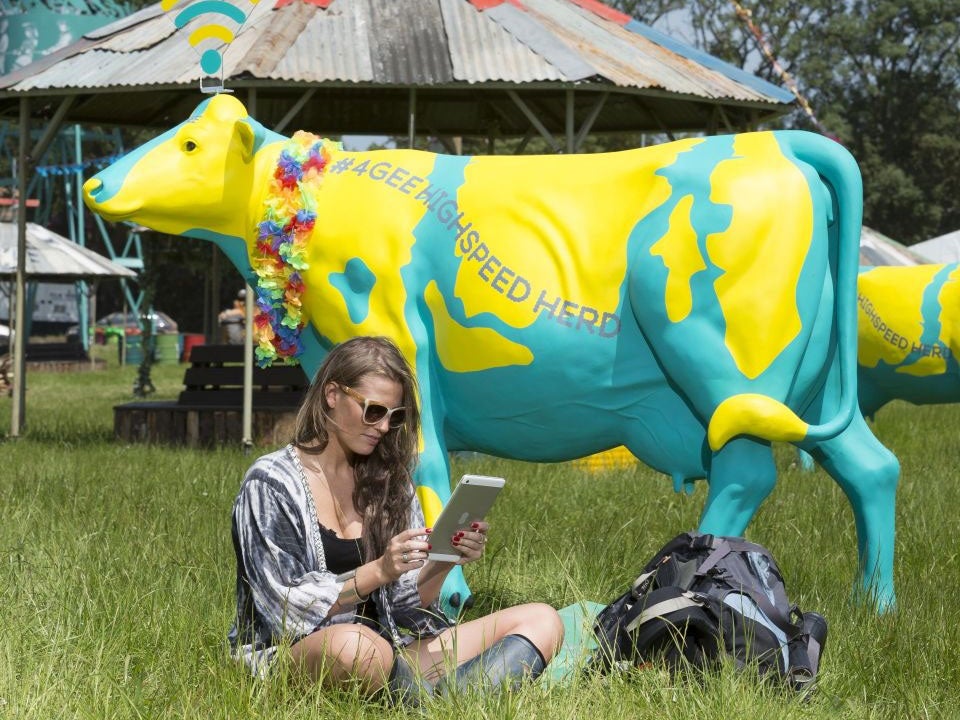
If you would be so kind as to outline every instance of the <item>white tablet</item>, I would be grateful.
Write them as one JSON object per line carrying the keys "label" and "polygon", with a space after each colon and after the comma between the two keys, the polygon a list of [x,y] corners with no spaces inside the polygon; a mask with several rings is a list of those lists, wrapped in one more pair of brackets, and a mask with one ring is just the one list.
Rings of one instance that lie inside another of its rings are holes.
{"label": "white tablet", "polygon": [[497,495],[505,482],[503,478],[468,474],[463,476],[433,526],[429,541],[433,547],[428,554],[428,559],[441,561],[454,562],[463,557],[452,544],[452,536],[459,530],[468,529],[473,522],[483,520],[495,501]]}

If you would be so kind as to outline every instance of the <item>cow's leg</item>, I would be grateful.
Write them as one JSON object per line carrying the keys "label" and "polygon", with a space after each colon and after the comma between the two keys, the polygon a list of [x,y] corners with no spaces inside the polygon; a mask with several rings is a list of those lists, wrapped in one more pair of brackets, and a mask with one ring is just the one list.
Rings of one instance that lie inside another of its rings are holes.
{"label": "cow's leg", "polygon": [[[443,420],[433,401],[433,386],[426,380],[427,374],[423,372],[420,376],[421,408],[421,430],[423,443],[414,477],[417,495],[424,513],[426,526],[432,526],[449,499],[451,492],[450,462],[446,442],[442,434]],[[472,603],[471,594],[460,566],[455,566],[450,571],[441,589],[440,602],[444,611],[452,617],[456,617]]]}
{"label": "cow's leg", "polygon": [[797,459],[802,470],[807,471],[811,471],[814,469],[815,465],[813,458],[809,453],[804,450],[797,448]]}
{"label": "cow's leg", "polygon": [[834,439],[822,442],[812,449],[813,455],[821,465],[841,486],[852,506],[857,530],[860,573],[859,590],[868,594],[875,602],[880,610],[891,610],[895,603],[893,579],[893,565],[895,530],[895,498],[899,475],[899,463],[895,456],[875,438],[861,415],[857,413],[849,427]]}
{"label": "cow's leg", "polygon": [[776,479],[776,471],[769,443],[741,437],[731,441],[713,455],[708,473],[709,493],[699,527],[700,532],[722,535],[741,536],[762,502],[773,489]]}

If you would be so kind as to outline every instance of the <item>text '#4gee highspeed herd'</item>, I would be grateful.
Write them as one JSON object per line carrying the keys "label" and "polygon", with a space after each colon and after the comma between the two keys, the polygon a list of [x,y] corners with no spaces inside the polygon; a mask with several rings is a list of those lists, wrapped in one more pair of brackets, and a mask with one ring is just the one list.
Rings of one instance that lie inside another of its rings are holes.
{"label": "text '#4gee highspeed herd'", "polygon": [[[700,531],[740,536],[776,482],[771,441],[788,441],[809,452],[840,484],[853,507],[858,535],[860,586],[882,609],[894,603],[892,569],[898,460],[873,437],[856,406],[857,270],[862,201],[861,177],[853,158],[835,142],[804,132],[762,132],[682,140],[659,146],[606,154],[557,156],[449,156],[410,150],[352,152],[305,132],[288,139],[262,127],[228,94],[204,101],[188,120],[121,159],[85,183],[85,201],[100,216],[217,243],[259,294],[258,357],[261,363],[298,359],[312,375],[331,346],[356,335],[385,335],[397,342],[418,375],[424,422],[417,490],[431,523],[450,494],[448,450],[471,450],[528,461],[564,461],[623,444],[644,462],[671,476],[677,489],[701,477],[710,480]],[[462,574],[455,573],[443,590],[448,602],[466,597]]]}

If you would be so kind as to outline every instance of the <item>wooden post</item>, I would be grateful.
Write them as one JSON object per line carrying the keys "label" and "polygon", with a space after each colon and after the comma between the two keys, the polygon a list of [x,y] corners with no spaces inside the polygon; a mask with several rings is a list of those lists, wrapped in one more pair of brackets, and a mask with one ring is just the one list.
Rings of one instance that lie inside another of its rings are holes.
{"label": "wooden post", "polygon": [[25,350],[28,339],[25,329],[26,304],[26,201],[30,159],[27,152],[30,131],[29,98],[25,96],[20,99],[19,115],[18,176],[18,200],[17,209],[18,247],[15,289],[15,315],[14,330],[16,334],[13,343],[13,364],[14,374],[12,390],[12,410],[10,435],[15,438],[20,436],[25,423]]}

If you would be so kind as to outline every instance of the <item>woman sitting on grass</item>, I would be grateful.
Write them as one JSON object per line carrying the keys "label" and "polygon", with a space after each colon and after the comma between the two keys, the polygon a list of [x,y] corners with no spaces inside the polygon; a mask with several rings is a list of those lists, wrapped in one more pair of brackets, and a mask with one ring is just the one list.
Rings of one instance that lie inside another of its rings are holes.
{"label": "woman sitting on grass", "polygon": [[[229,638],[234,655],[243,658],[255,673],[265,673],[282,641],[289,640],[296,667],[313,679],[336,685],[357,680],[369,694],[386,687],[394,697],[413,699],[452,687],[512,685],[541,673],[561,643],[564,628],[556,610],[542,603],[517,606],[453,626],[436,604],[441,585],[454,564],[428,560],[429,534],[410,479],[417,455],[419,416],[413,374],[394,343],[384,338],[358,337],[334,347],[315,376],[298,415],[294,443],[258,459],[247,472],[233,509],[233,541],[237,559],[237,618]],[[484,521],[458,531],[454,544],[462,555],[457,564],[473,563],[483,555],[488,527]]]}

